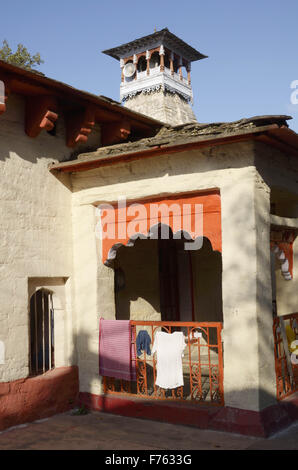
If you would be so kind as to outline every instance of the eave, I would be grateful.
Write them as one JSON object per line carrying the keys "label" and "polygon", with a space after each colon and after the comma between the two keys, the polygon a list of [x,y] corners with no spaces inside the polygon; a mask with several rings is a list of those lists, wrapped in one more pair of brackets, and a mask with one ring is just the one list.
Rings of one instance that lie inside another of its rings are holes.
{"label": "eave", "polygon": [[221,135],[200,138],[196,137],[190,141],[178,144],[163,145],[155,146],[149,149],[139,150],[111,155],[92,156],[73,161],[50,165],[49,169],[53,172],[79,172],[116,164],[121,163],[125,163],[140,159],[155,157],[165,154],[170,154],[194,150],[206,147],[212,147],[234,143],[249,141],[261,142],[271,146],[275,147],[284,152],[296,155],[298,156],[298,135],[293,131],[285,127],[280,127],[276,124],[269,125],[255,128],[256,129],[237,132],[225,136]]}
{"label": "eave", "polygon": [[97,96],[44,76],[38,73],[20,68],[0,60],[0,79],[5,83],[5,103],[0,110],[0,115],[6,111],[6,105],[9,101],[9,94],[22,95],[26,100],[25,123],[25,131],[29,137],[36,137],[43,129],[51,130],[59,116],[63,116],[66,122],[67,136],[67,145],[72,148],[78,143],[85,142],[95,123],[105,127],[105,134],[114,136],[112,140],[105,142],[106,145],[124,140],[127,130],[131,133],[138,136],[153,135],[163,124],[158,121],[124,107],[119,103],[103,96]]}
{"label": "eave", "polygon": [[151,34],[134,40],[116,47],[102,51],[103,53],[112,57],[119,61],[121,57],[131,53],[131,51],[141,49],[145,50],[149,47],[155,42],[159,42],[169,47],[176,51],[180,51],[184,56],[184,57],[190,61],[194,61],[203,59],[208,57],[201,53],[172,33],[166,28]]}

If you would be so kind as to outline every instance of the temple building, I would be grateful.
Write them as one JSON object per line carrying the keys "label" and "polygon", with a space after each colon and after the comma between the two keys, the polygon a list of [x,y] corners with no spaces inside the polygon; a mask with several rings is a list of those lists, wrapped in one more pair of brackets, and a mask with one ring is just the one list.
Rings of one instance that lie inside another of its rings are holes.
{"label": "temple building", "polygon": [[[298,136],[289,126],[290,116],[280,115],[244,117],[235,122],[199,123],[193,114],[190,63],[206,57],[164,29],[105,52],[121,62],[120,102],[78,90],[42,75],[0,61],[0,202],[1,224],[0,266],[0,430],[46,417],[82,405],[95,410],[258,436],[267,436],[298,419],[298,185]],[[183,338],[176,380],[166,382],[158,363],[158,341],[163,335],[168,340]],[[121,357],[110,339],[118,333]]]}

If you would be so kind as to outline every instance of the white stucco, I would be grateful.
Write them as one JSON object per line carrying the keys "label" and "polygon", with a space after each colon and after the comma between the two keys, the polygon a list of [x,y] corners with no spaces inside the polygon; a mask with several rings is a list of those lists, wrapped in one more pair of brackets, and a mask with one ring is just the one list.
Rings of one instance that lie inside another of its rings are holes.
{"label": "white stucco", "polygon": [[[96,219],[96,205],[103,202],[117,202],[118,196],[125,196],[129,201],[215,189],[220,190],[222,213],[222,303],[224,327],[224,383],[225,405],[257,411],[275,402],[275,377],[272,326],[272,293],[270,259],[270,205],[273,187],[285,188],[297,197],[296,168],[290,158],[286,166],[279,151],[269,152],[268,147],[252,143],[237,143],[120,163],[84,172],[52,175],[47,168],[50,162],[63,160],[69,156],[70,150],[66,147],[63,122],[59,120],[56,137],[43,132],[37,139],[29,139],[24,132],[24,104],[22,99],[11,96],[7,112],[0,117],[0,172],[1,210],[0,283],[0,341],[5,342],[5,364],[0,365],[0,382],[26,377],[29,371],[29,331],[28,312],[30,296],[39,288],[46,288],[54,292],[55,312],[55,351],[56,366],[75,364],[79,366],[81,392],[100,394],[102,390],[101,379],[98,374],[98,341],[100,317],[115,318],[114,271],[102,264],[100,241],[95,237]],[[286,286],[277,280],[278,303],[281,312],[297,311],[297,243],[295,243],[294,278]],[[130,307],[134,317],[141,315],[143,319],[158,318],[158,309],[140,295],[132,301]],[[99,132],[95,131],[91,139],[93,143],[99,140]],[[295,200],[290,213],[295,215]],[[279,216],[290,217],[289,211]]]}
{"label": "white stucco", "polygon": [[[68,365],[72,361],[73,349],[71,326],[72,306],[68,283],[72,275],[72,255],[71,184],[69,176],[65,175],[58,179],[49,172],[48,165],[52,162],[57,162],[69,157],[72,151],[65,144],[65,133],[63,117],[58,119],[56,137],[44,131],[35,139],[30,138],[24,133],[25,103],[21,97],[10,95],[7,104],[7,110],[0,118],[0,214],[1,218],[0,271],[0,339],[5,341],[5,364],[0,367],[0,382],[7,382],[28,376],[29,370],[29,280],[47,278],[47,284],[52,279],[63,279],[65,304],[62,319],[57,312],[57,327],[63,324],[68,333],[64,335],[56,329],[57,365]],[[98,145],[100,138],[96,132]]]}
{"label": "white stucco", "polygon": [[[182,153],[107,167],[73,175],[73,205],[75,242],[74,247],[76,294],[77,337],[83,332],[88,339],[78,353],[83,359],[79,359],[82,391],[95,393],[101,390],[97,376],[98,366],[97,357],[87,349],[94,343],[93,351],[97,340],[99,316],[103,314],[107,318],[113,318],[115,314],[113,294],[113,271],[102,264],[100,253],[100,243],[96,244],[90,230],[95,224],[95,214],[93,206],[101,202],[116,202],[119,195],[125,195],[128,201],[163,195],[170,195],[219,187],[221,195],[223,243],[222,247],[223,275],[222,279],[224,328],[224,384],[226,405],[245,409],[258,410],[275,402],[275,379],[272,328],[272,320],[269,235],[270,231],[270,216],[269,211],[270,191],[254,167],[254,144],[237,144],[209,149]],[[88,281],[89,290],[84,303],[77,290],[81,281],[83,290]],[[96,270],[98,275],[98,285],[93,281]]]}

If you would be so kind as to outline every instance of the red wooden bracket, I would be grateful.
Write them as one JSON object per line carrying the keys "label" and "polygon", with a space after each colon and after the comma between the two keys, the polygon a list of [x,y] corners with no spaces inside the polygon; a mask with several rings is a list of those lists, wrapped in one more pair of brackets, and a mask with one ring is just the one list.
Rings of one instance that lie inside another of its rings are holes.
{"label": "red wooden bracket", "polygon": [[131,132],[131,125],[129,121],[124,119],[113,123],[102,126],[102,134],[101,138],[102,142],[102,146],[105,146],[122,142],[122,141],[127,140]]}
{"label": "red wooden bracket", "polygon": [[65,118],[66,122],[66,145],[69,147],[73,147],[80,143],[86,143],[95,123],[95,110],[91,107],[84,110],[68,113]]}
{"label": "red wooden bracket", "polygon": [[281,229],[277,230],[272,230],[270,236],[270,246],[272,250],[276,246],[282,251],[283,251],[286,257],[289,262],[289,271],[293,279],[293,243],[297,235],[297,231],[289,229]]}
{"label": "red wooden bracket", "polygon": [[55,123],[58,118],[57,109],[57,102],[53,96],[39,96],[37,97],[27,97],[26,101],[25,124],[25,131],[28,136],[33,138],[38,136],[43,129],[47,131],[51,131],[54,127]]}

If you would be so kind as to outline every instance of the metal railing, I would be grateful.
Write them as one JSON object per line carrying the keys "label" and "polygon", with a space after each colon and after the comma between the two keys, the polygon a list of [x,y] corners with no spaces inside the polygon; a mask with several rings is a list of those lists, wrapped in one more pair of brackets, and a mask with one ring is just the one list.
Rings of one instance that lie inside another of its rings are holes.
{"label": "metal railing", "polygon": [[[221,335],[222,323],[218,322],[171,322],[149,321],[131,321],[132,335],[132,341],[135,352],[134,364],[137,378],[136,382],[129,382],[108,377],[103,378],[105,394],[127,394],[141,398],[215,404],[224,405],[223,380],[223,356]],[[183,331],[186,345],[182,359],[183,377],[184,385],[173,389],[163,389],[155,384],[157,372],[155,355],[148,355],[144,350],[139,357],[137,356],[136,339],[140,330],[146,330],[151,339],[151,349],[154,342],[156,331],[163,331],[170,334],[175,331]]]}
{"label": "metal railing", "polygon": [[280,400],[298,391],[298,364],[292,363],[287,344],[286,334],[283,330],[282,322],[283,322],[291,327],[296,335],[297,340],[298,338],[298,312],[280,317],[275,317],[273,323],[274,345],[276,379],[276,387],[277,399]]}

